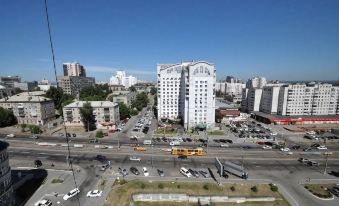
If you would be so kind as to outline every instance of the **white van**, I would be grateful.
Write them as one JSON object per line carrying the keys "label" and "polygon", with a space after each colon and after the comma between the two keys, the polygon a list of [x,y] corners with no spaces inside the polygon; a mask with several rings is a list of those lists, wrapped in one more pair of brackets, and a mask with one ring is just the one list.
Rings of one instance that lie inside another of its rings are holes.
{"label": "white van", "polygon": [[170,146],[179,146],[180,144],[180,142],[176,140],[170,142]]}
{"label": "white van", "polygon": [[143,144],[146,145],[151,145],[152,143],[152,141],[150,140],[144,140]]}
{"label": "white van", "polygon": [[192,175],[186,168],[182,167],[181,166],[180,173],[181,173],[188,178],[192,176]]}

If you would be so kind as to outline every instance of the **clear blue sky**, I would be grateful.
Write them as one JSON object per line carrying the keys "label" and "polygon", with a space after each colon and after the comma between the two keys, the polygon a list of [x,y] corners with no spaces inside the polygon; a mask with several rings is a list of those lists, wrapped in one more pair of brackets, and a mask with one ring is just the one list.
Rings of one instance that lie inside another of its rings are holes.
{"label": "clear blue sky", "polygon": [[[48,0],[57,64],[58,74],[62,74],[62,62],[78,61],[86,67],[88,76],[95,76],[97,80],[107,80],[118,69],[123,69],[129,74],[136,75],[139,79],[156,80],[156,63],[176,63],[182,60],[204,60],[214,63],[217,70],[217,79],[224,79],[226,74],[245,79],[258,74],[270,79],[289,80],[324,80],[339,79],[339,0],[333,0],[176,0],[164,1],[158,0],[111,1],[107,0]],[[26,80],[54,79],[43,0],[0,0],[0,75],[20,75]]]}

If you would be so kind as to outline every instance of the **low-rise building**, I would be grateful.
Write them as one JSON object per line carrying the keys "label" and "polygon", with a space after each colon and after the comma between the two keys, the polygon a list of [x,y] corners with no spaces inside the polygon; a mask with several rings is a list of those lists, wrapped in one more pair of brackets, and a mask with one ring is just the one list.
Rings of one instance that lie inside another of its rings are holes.
{"label": "low-rise building", "polygon": [[11,96],[15,94],[15,90],[14,88],[10,88],[2,85],[0,85],[0,99],[2,99],[2,98]]}
{"label": "low-rise building", "polygon": [[38,83],[37,81],[33,81],[31,82],[14,82],[14,88],[17,88],[23,91],[32,91],[38,87]]}
{"label": "low-rise building", "polygon": [[128,92],[128,93],[116,95],[112,95],[112,99],[113,101],[111,102],[118,103],[122,102],[124,103],[129,107],[131,107],[133,101],[135,100],[136,96],[137,93],[135,92]]}
{"label": "low-rise building", "polygon": [[30,124],[43,125],[50,121],[55,119],[55,112],[54,103],[51,99],[44,97],[40,96],[20,95],[15,95],[10,97],[6,97],[0,100],[0,107],[12,110],[18,121],[18,124]]}
{"label": "low-rise building", "polygon": [[108,101],[77,101],[65,106],[64,106],[63,110],[64,120],[66,126],[84,126],[84,125],[81,119],[81,115],[80,110],[84,105],[85,103],[89,103],[93,109],[93,115],[95,116],[96,124],[104,125],[108,126],[109,125],[114,125],[118,124],[120,120],[119,107],[117,103],[115,103]]}

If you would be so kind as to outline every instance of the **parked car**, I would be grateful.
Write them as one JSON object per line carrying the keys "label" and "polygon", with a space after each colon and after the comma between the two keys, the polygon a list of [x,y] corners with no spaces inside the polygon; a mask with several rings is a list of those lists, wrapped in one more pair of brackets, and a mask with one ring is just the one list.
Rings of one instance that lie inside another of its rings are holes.
{"label": "parked car", "polygon": [[128,173],[126,169],[124,167],[123,169],[119,167],[118,169],[119,173],[120,173],[124,176],[128,175]]}
{"label": "parked car", "polygon": [[331,193],[337,197],[339,197],[339,187],[335,186],[330,189],[329,190]]}
{"label": "parked car", "polygon": [[272,149],[272,147],[267,145],[265,145],[261,148],[266,149]]}
{"label": "parked car", "polygon": [[34,206],[51,206],[52,204],[52,202],[48,199],[41,199],[43,200],[39,200]]}
{"label": "parked car", "polygon": [[129,159],[129,160],[134,161],[141,161],[141,158],[136,156],[131,156]]}
{"label": "parked car", "polygon": [[140,174],[139,170],[135,167],[131,167],[130,170],[133,174],[138,175]]}
{"label": "parked car", "polygon": [[322,146],[318,146],[317,149],[320,150],[327,150],[327,147],[324,145],[320,145]]}
{"label": "parked car", "polygon": [[80,190],[77,188],[76,188],[72,190],[63,196],[63,200],[67,200],[75,196],[80,193]]}
{"label": "parked car", "polygon": [[192,176],[192,175],[186,168],[182,167],[181,166],[180,173],[181,173],[188,178]]}
{"label": "parked car", "polygon": [[339,171],[330,171],[328,174],[338,177],[339,177]]}
{"label": "parked car", "polygon": [[178,158],[181,159],[187,159],[187,156],[185,155],[179,155]]}
{"label": "parked car", "polygon": [[284,148],[280,148],[281,151],[286,152],[290,152],[290,149],[286,147]]}
{"label": "parked car", "polygon": [[307,164],[310,160],[306,158],[299,158],[298,161],[302,163]]}
{"label": "parked car", "polygon": [[208,172],[201,170],[198,172],[205,178],[209,178],[210,176]]}
{"label": "parked car", "polygon": [[11,138],[15,137],[15,135],[13,134],[9,134],[5,136]]}
{"label": "parked car", "polygon": [[144,167],[142,168],[144,175],[145,176],[147,176],[145,177],[149,176],[149,173],[146,167]]}
{"label": "parked car", "polygon": [[197,171],[192,169],[188,169],[188,170],[194,177],[198,178],[199,177],[199,173]]}
{"label": "parked car", "polygon": [[100,167],[100,171],[104,171],[110,166],[107,164],[105,164]]}
{"label": "parked car", "polygon": [[157,172],[160,177],[164,177],[164,171],[159,169],[157,169]]}
{"label": "parked car", "polygon": [[311,161],[307,162],[307,165],[310,166],[319,166],[320,164],[318,162],[314,161]]}
{"label": "parked car", "polygon": [[225,147],[226,148],[230,146],[227,144],[221,144],[220,147]]}
{"label": "parked car", "polygon": [[291,149],[296,150],[300,149],[302,147],[299,145],[295,145],[291,147]]}
{"label": "parked car", "polygon": [[107,160],[106,156],[101,155],[97,155],[95,159],[99,161],[106,161]]}
{"label": "parked car", "polygon": [[92,190],[94,191],[89,191],[86,196],[89,197],[101,197],[102,193],[102,191],[98,190]]}

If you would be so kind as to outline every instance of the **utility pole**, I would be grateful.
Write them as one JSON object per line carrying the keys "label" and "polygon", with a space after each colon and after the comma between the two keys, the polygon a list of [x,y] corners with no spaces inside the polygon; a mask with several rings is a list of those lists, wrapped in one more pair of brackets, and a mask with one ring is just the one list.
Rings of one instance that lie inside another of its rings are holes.
{"label": "utility pole", "polygon": [[151,148],[151,163],[153,169],[153,147],[154,145],[152,143]]}

